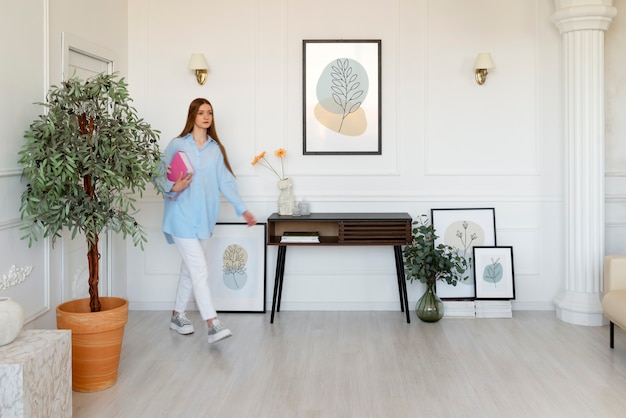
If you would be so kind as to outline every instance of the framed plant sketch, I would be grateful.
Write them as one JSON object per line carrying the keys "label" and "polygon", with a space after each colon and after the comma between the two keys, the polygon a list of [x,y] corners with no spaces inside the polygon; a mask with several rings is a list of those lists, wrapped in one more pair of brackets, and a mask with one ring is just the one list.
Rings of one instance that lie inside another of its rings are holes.
{"label": "framed plant sketch", "polygon": [[209,242],[207,249],[209,264],[209,284],[215,308],[219,312],[265,312],[266,274],[266,223],[259,223],[251,227],[244,223],[218,223]]}
{"label": "framed plant sketch", "polygon": [[303,40],[303,154],[351,154],[355,155],[368,154],[381,155],[381,40]]}
{"label": "framed plant sketch", "polygon": [[431,218],[432,224],[438,237],[435,241],[435,245],[446,244],[456,248],[460,254],[467,259],[469,268],[466,272],[467,280],[459,281],[455,286],[437,280],[436,289],[439,298],[446,300],[471,300],[475,298],[473,251],[474,246],[496,246],[495,208],[449,208],[447,209],[431,209]]}
{"label": "framed plant sketch", "polygon": [[474,274],[476,299],[515,299],[513,256],[512,246],[473,246],[474,268]]}

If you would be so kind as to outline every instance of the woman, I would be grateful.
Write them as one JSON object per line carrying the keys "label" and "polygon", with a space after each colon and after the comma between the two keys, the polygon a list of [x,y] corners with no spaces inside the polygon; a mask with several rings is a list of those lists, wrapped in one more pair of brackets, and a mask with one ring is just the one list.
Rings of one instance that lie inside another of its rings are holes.
{"label": "woman", "polygon": [[212,343],[233,335],[219,320],[213,304],[208,283],[208,264],[205,254],[205,248],[217,222],[220,206],[220,193],[232,204],[238,217],[242,215],[249,227],[256,224],[256,220],[252,213],[248,211],[239,195],[234,175],[229,163],[225,149],[218,137],[215,126],[212,106],[208,100],[201,98],[191,101],[185,126],[180,135],[169,143],[164,152],[163,162],[169,165],[175,153],[182,151],[186,154],[193,168],[193,172],[186,175],[180,174],[175,181],[168,180],[166,175],[160,179],[160,184],[165,194],[163,228],[167,241],[175,244],[182,258],[182,262],[175,303],[169,327],[181,334],[190,334],[194,332],[193,324],[185,315],[185,309],[193,292],[201,317],[209,325],[208,342]]}

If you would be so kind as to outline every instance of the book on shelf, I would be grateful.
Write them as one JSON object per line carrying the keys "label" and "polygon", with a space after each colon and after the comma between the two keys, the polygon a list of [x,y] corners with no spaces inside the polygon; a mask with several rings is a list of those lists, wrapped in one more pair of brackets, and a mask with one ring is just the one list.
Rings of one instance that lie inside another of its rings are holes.
{"label": "book on shelf", "polygon": [[168,180],[175,182],[180,178],[182,172],[183,178],[189,173],[193,173],[194,171],[193,167],[186,153],[182,151],[178,151],[171,160],[167,176]]}
{"label": "book on shelf", "polygon": [[295,232],[284,232],[281,238],[281,243],[319,243],[319,233],[311,231],[301,232],[293,231]]}

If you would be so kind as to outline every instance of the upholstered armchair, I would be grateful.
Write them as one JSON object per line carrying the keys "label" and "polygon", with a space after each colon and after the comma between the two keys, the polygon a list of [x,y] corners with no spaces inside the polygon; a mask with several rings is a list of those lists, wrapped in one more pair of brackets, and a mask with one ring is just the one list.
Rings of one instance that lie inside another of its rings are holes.
{"label": "upholstered armchair", "polygon": [[602,305],[604,314],[610,322],[610,348],[614,348],[614,331],[615,325],[626,331],[626,255],[610,255],[604,257],[604,295],[602,299]]}

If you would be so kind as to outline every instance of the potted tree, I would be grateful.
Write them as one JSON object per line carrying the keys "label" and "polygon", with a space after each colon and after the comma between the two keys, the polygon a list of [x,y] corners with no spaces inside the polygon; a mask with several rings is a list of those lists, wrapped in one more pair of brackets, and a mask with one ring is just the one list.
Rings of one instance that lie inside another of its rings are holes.
{"label": "potted tree", "polygon": [[[41,238],[50,238],[52,246],[65,230],[74,239],[78,233],[86,239],[89,276],[89,297],[66,302],[57,307],[57,328],[72,329],[73,375],[73,389],[86,392],[104,389],[116,383],[124,328],[127,321],[128,303],[124,298],[100,297],[98,293],[99,273],[99,235],[106,231],[114,231],[132,237],[133,244],[142,246],[146,241],[146,233],[134,218],[136,199],[161,171],[158,131],[138,117],[136,110],[130,105],[131,99],[124,80],[116,73],[98,75],[85,81],[74,78],[51,87],[44,103],[38,103],[48,110],[32,122],[25,134],[25,141],[19,153],[22,176],[28,183],[21,197],[20,213],[23,221],[24,239],[28,238],[30,244]],[[103,342],[106,353],[98,354],[91,339],[101,331],[104,335]],[[113,360],[111,365],[104,365],[107,359]]]}
{"label": "potted tree", "polygon": [[444,244],[435,245],[435,241],[438,237],[433,226],[429,221],[427,215],[421,215],[413,222],[412,237],[412,243],[403,247],[404,264],[406,279],[412,283],[415,279],[426,284],[426,291],[416,304],[416,314],[424,322],[435,322],[443,318],[443,303],[436,293],[435,285],[437,280],[443,280],[455,287],[459,280],[466,280],[465,272],[468,268],[468,260],[457,252],[454,247]]}

